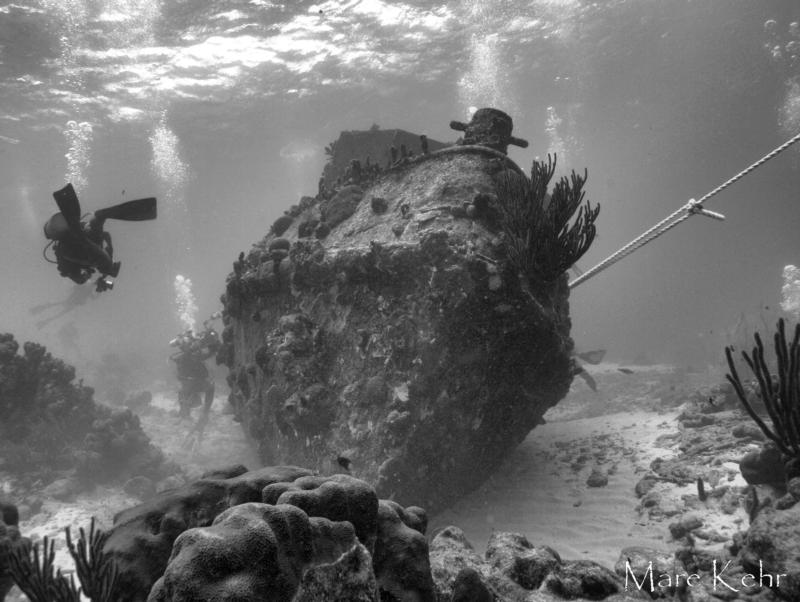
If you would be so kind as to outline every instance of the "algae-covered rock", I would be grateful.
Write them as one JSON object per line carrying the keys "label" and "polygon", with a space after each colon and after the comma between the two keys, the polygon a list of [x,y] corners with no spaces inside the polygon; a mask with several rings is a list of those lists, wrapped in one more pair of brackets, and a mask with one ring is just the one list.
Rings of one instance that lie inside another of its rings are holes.
{"label": "algae-covered rock", "polygon": [[[352,177],[314,200],[304,199],[279,237],[289,243],[288,253],[277,258],[271,249],[278,235],[273,230],[236,264],[223,296],[225,329],[220,357],[230,368],[231,402],[248,435],[257,441],[264,463],[297,463],[328,472],[343,455],[354,475],[374,485],[379,496],[437,511],[482,482],[540,421],[543,413],[566,395],[572,378],[570,326],[566,275],[551,282],[530,282],[510,260],[498,217],[497,177],[506,170],[521,171],[501,152],[476,145],[451,147],[426,154],[402,157],[363,180],[363,171],[350,169]],[[320,219],[328,228],[323,238],[314,237],[308,224]]]}
{"label": "algae-covered rock", "polygon": [[96,402],[93,389],[77,379],[74,367],[55,357],[39,344],[27,342],[22,345],[22,353],[18,353],[20,346],[11,334],[0,333],[0,454],[4,470],[32,481],[51,482],[60,472],[75,471],[71,494],[88,485],[116,480],[123,481],[139,476],[159,480],[177,471],[177,466],[167,461],[162,452],[151,444],[136,415],[128,409],[112,408]]}
{"label": "algae-covered rock", "polygon": [[772,586],[776,595],[782,600],[800,600],[800,506],[795,505],[787,509],[776,509],[769,506],[761,510],[752,523],[743,540],[738,559],[745,571],[756,576],[755,580],[763,585]]}

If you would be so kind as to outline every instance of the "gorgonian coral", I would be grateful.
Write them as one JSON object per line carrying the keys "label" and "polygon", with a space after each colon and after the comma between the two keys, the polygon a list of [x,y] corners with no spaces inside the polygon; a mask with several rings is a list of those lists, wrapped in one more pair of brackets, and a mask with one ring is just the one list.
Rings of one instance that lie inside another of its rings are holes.
{"label": "gorgonian coral", "polygon": [[533,161],[530,179],[510,170],[503,171],[497,180],[500,223],[505,236],[509,258],[519,271],[527,277],[542,282],[551,282],[567,271],[588,250],[594,239],[596,232],[595,222],[600,210],[599,204],[593,209],[588,201],[582,206],[585,195],[583,188],[587,178],[586,171],[582,177],[573,171],[568,179],[565,175],[554,186],[552,192],[548,194],[548,187],[556,169],[556,157],[549,155],[547,162]]}
{"label": "gorgonian coral", "polygon": [[[774,346],[777,360],[777,379],[773,376],[765,360],[765,347],[758,332],[754,336],[756,345],[749,354],[744,350],[741,355],[758,381],[759,395],[767,411],[772,427],[768,425],[755,410],[749,400],[743,383],[737,371],[733,356],[733,347],[726,347],[725,352],[730,372],[727,376],[748,415],[753,419],[768,439],[772,441],[788,460],[794,460],[793,464],[800,462],[800,324],[796,324],[791,342],[786,337],[785,321],[781,318],[778,322],[777,331],[774,335]],[[787,476],[800,476],[799,467],[787,466]]]}

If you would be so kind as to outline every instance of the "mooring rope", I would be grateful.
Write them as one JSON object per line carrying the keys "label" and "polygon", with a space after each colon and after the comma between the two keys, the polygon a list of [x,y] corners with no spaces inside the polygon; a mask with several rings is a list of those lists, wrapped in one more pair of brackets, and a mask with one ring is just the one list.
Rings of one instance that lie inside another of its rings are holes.
{"label": "mooring rope", "polygon": [[573,288],[588,279],[612,265],[639,248],[657,238],[691,216],[697,214],[701,214],[714,219],[723,220],[723,215],[704,209],[702,204],[706,201],[779,154],[800,140],[800,132],[792,138],[717,187],[698,200],[691,199],[684,205],[605,259],[573,280],[568,284],[569,288]]}

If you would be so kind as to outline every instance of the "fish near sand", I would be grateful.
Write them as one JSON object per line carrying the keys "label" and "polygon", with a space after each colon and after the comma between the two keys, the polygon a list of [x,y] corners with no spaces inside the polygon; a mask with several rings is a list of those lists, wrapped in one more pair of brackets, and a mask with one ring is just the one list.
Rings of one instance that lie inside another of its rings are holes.
{"label": "fish near sand", "polygon": [[592,391],[597,392],[597,384],[594,378],[581,366],[577,366],[577,371],[575,375],[583,379]]}
{"label": "fish near sand", "polygon": [[606,353],[606,349],[601,349],[584,352],[574,354],[580,359],[590,364],[595,365],[599,364],[603,359]]}
{"label": "fish near sand", "polygon": [[[574,353],[574,356],[589,364],[595,365],[600,363],[606,354],[606,349],[587,351]],[[574,362],[575,366],[575,375],[583,379],[592,391],[597,392],[597,384],[594,378],[587,372],[583,366],[576,362]]]}

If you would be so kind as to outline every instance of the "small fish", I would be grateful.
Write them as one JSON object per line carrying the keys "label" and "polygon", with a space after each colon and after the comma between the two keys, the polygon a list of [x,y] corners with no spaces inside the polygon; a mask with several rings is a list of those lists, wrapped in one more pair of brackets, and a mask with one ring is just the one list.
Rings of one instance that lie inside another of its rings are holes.
{"label": "small fish", "polygon": [[595,380],[583,367],[579,367],[579,369],[575,374],[580,377],[584,380],[591,390],[597,393],[597,385]]}
{"label": "small fish", "polygon": [[575,354],[580,359],[590,364],[595,365],[600,363],[603,359],[606,353],[606,349],[599,349]]}
{"label": "small fish", "polygon": [[626,368],[618,368],[618,371],[625,374],[633,374],[634,372],[633,370]]}
{"label": "small fish", "polygon": [[351,460],[348,458],[342,455],[338,456],[336,461],[339,466],[345,470],[350,471]]}
{"label": "small fish", "polygon": [[715,405],[713,397],[709,397],[708,399],[708,403],[713,407],[715,407]]}

